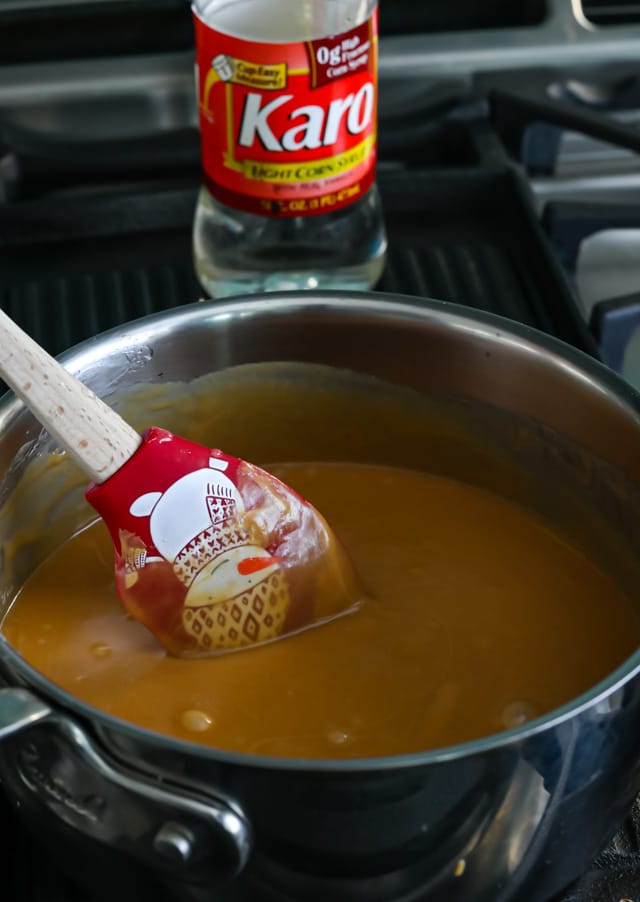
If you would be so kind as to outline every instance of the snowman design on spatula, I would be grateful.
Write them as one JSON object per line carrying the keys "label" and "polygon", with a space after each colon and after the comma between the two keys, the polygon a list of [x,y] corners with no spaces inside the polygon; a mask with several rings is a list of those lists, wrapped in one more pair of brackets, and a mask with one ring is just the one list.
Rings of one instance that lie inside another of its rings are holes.
{"label": "snowman design on spatula", "polygon": [[[211,648],[232,649],[267,641],[281,634],[290,602],[287,578],[280,561],[252,540],[243,523],[244,504],[236,485],[224,474],[228,463],[211,456],[208,466],[183,475],[163,492],[148,492],[137,497],[128,511],[135,518],[149,518],[149,532],[156,551],[171,564],[174,574],[186,590],[182,615],[182,626],[204,651]],[[153,562],[154,558],[148,557],[136,562],[138,569]]]}

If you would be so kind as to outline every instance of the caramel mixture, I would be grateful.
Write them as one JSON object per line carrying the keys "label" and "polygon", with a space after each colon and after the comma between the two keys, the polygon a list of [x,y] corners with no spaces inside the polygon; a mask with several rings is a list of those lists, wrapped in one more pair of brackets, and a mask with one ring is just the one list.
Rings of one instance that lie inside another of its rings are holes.
{"label": "caramel mixture", "polygon": [[488,490],[454,479],[401,468],[360,462],[313,463],[308,461],[268,467],[273,473],[310,500],[321,511],[343,541],[370,596],[359,610],[329,623],[255,649],[199,660],[169,658],[141,625],[128,618],[115,595],[111,541],[102,522],[95,523],[64,544],[30,576],[1,624],[8,641],[39,671],[90,705],[149,729],[213,747],[266,755],[325,758],[375,756],[422,750],[476,738],[525,721],[565,703],[600,680],[636,648],[640,637],[640,620],[620,588],[584,554],[527,509]]}

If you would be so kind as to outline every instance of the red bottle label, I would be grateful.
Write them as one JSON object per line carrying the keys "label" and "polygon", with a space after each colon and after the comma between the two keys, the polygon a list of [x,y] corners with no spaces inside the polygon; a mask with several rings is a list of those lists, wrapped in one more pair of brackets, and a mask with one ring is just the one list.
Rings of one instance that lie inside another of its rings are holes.
{"label": "red bottle label", "polygon": [[216,199],[234,208],[272,217],[303,216],[329,212],[345,206],[362,197],[373,183],[376,153],[377,94],[377,9],[369,20],[345,33],[306,42],[267,44],[239,39],[213,29],[194,14],[197,58],[197,89],[200,117],[201,150],[205,184]]}

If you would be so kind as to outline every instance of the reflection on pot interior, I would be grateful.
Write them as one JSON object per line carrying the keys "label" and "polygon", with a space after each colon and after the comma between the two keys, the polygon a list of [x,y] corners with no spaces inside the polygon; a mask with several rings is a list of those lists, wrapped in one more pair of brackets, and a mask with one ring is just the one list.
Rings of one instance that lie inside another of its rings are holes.
{"label": "reflection on pot interior", "polygon": [[[325,515],[345,545],[369,594],[359,610],[332,622],[253,649],[200,660],[179,660],[168,657],[141,625],[128,618],[115,595],[111,542],[103,522],[94,522],[78,488],[84,481],[60,454],[34,459],[2,508],[0,530],[6,559],[4,635],[26,660],[57,684],[101,710],[155,731],[213,747],[269,755],[323,758],[376,756],[418,751],[472,739],[522,724],[576,697],[607,675],[637,648],[640,622],[627,590],[638,577],[633,552],[615,531],[615,518],[598,515],[623,493],[611,473],[578,452],[562,454],[561,440],[537,425],[478,405],[440,402],[354,374],[311,365],[275,364],[238,367],[182,385],[143,387],[122,400],[121,412],[139,428],[153,424],[260,464],[299,491]],[[67,496],[75,503],[59,509],[56,499]]]}

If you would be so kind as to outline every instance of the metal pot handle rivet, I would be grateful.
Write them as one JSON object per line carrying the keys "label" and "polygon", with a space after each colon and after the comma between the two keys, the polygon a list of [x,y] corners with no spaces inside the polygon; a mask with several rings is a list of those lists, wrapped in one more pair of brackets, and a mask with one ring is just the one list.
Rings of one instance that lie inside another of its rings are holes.
{"label": "metal pot handle rivet", "polygon": [[158,831],[153,841],[153,847],[160,856],[177,864],[187,864],[192,853],[195,838],[190,830],[181,824],[174,822],[166,822]]}

